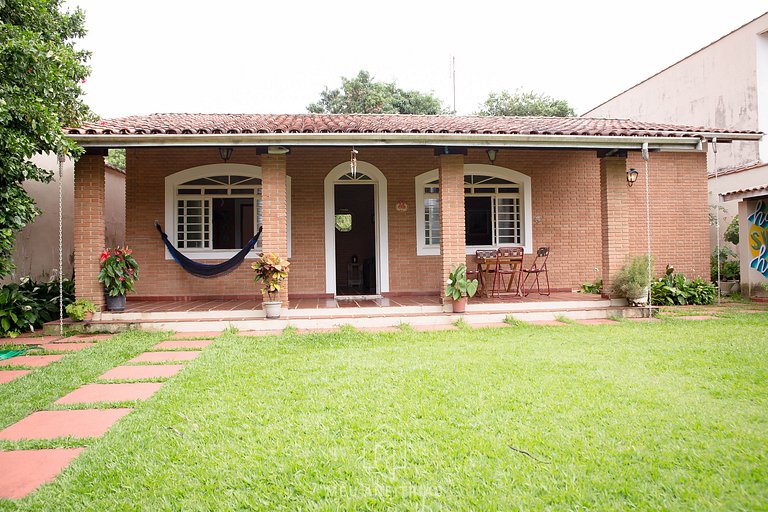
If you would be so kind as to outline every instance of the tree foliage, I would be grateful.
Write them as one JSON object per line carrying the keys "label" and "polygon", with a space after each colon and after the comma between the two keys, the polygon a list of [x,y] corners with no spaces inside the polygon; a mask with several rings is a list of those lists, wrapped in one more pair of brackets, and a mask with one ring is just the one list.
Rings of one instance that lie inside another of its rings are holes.
{"label": "tree foliage", "polygon": [[361,70],[356,77],[352,78],[341,77],[342,83],[341,88],[330,90],[326,87],[320,95],[320,100],[307,106],[307,110],[312,113],[338,113],[349,114],[354,113],[377,114],[439,114],[448,113],[440,100],[430,93],[424,93],[413,90],[408,91],[398,88],[395,82],[390,83],[378,82],[365,70]]}
{"label": "tree foliage", "polygon": [[126,169],[126,153],[125,149],[109,149],[108,154],[105,160],[107,164],[115,168],[125,171]]}
{"label": "tree foliage", "polygon": [[16,233],[33,220],[39,212],[33,200],[21,186],[24,180],[50,181],[52,173],[33,164],[29,159],[35,154],[48,152],[76,156],[80,151],[74,143],[64,137],[61,127],[78,124],[89,117],[89,110],[80,98],[82,94],[81,86],[89,72],[86,62],[90,53],[75,49],[73,40],[84,36],[84,17],[81,10],[63,11],[61,0],[0,0],[0,277],[8,275],[14,268],[11,261]]}
{"label": "tree foliage", "polygon": [[558,117],[567,117],[575,115],[574,109],[564,100],[558,100],[544,94],[531,91],[516,90],[514,95],[505,90],[500,93],[490,93],[487,99],[481,105],[477,115],[486,116],[535,116]]}

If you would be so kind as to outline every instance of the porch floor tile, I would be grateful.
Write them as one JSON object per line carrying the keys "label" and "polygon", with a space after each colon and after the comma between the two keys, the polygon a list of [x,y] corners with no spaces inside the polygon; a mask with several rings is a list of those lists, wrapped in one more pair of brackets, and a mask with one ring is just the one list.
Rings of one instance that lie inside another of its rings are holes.
{"label": "porch floor tile", "polygon": [[28,355],[14,357],[1,361],[0,360],[0,365],[7,366],[20,366],[43,367],[48,365],[63,358],[63,353],[58,355]]}
{"label": "porch floor tile", "polygon": [[189,361],[194,359],[200,355],[201,351],[167,351],[163,352],[145,352],[129,360],[129,362],[154,362],[177,361]]}
{"label": "porch floor tile", "polygon": [[67,351],[65,352],[77,351],[94,346],[96,343],[61,343],[55,342],[41,345],[42,348],[48,351]]}
{"label": "porch floor tile", "polygon": [[120,384],[87,384],[58,399],[55,403],[60,404],[94,403],[99,402],[115,402],[135,400],[144,400],[152,396],[162,385],[162,383],[122,383]]}
{"label": "porch floor tile", "polygon": [[212,344],[215,340],[166,340],[154,346],[155,349],[178,349],[182,348],[197,349],[205,348]]}
{"label": "porch floor tile", "polygon": [[94,437],[101,436],[122,417],[131,412],[130,408],[113,409],[63,410],[36,412],[1,431],[0,432],[0,439],[16,441],[26,439],[52,439],[69,436],[77,438]]}
{"label": "porch floor tile", "polygon": [[28,495],[41,485],[51,481],[82,452],[85,448],[57,448],[55,449],[7,451],[0,453],[0,498],[11,499],[19,499]]}
{"label": "porch floor tile", "polygon": [[27,374],[33,370],[0,370],[0,384],[10,382]]}
{"label": "porch floor tile", "polygon": [[135,366],[127,365],[115,367],[98,377],[100,379],[141,379],[171,377],[175,375],[184,368],[184,365],[178,364],[174,365],[170,364],[168,365],[145,365]]}

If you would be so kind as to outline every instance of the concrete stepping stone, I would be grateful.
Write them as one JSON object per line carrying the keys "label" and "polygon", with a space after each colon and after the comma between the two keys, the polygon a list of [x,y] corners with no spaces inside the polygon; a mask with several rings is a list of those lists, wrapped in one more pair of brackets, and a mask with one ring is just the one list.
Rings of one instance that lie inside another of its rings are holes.
{"label": "concrete stepping stone", "polygon": [[111,426],[124,416],[131,412],[130,408],[109,409],[71,410],[43,411],[36,412],[1,431],[0,432],[0,439],[5,440],[17,441],[25,439],[52,439],[69,436],[77,438],[96,437],[104,435]]}
{"label": "concrete stepping stone", "polygon": [[562,326],[567,325],[566,323],[558,321],[559,320],[533,320],[533,321],[526,322],[533,325],[548,326]]}
{"label": "concrete stepping stone", "polygon": [[178,361],[189,361],[194,359],[202,352],[198,351],[165,351],[163,352],[146,352],[141,354],[128,361],[131,362],[155,362]]}
{"label": "concrete stepping stone", "polygon": [[55,342],[41,345],[42,348],[49,351],[67,351],[65,352],[77,351],[94,346],[96,343],[65,343]]}
{"label": "concrete stepping stone", "polygon": [[469,322],[469,325],[473,328],[503,328],[510,327],[510,325],[504,322],[493,322],[479,323],[475,323]]}
{"label": "concrete stepping stone", "polygon": [[33,370],[0,370],[0,384],[10,382],[27,374]]}
{"label": "concrete stepping stone", "polygon": [[71,404],[105,402],[113,402],[137,400],[144,400],[152,396],[162,385],[162,383],[121,383],[117,384],[88,384],[81,387],[62,397],[55,402],[57,404]]}
{"label": "concrete stepping stone", "polygon": [[21,450],[0,452],[0,498],[11,499],[17,499],[24,498],[43,484],[51,481],[82,452],[85,448],[54,448],[56,449],[33,450]]}
{"label": "concrete stepping stone", "polygon": [[110,339],[115,335],[111,334],[79,334],[74,336],[60,340],[60,342],[90,342],[101,341]]}
{"label": "concrete stepping stone", "polygon": [[202,349],[211,345],[215,340],[166,340],[154,346],[155,349],[180,349],[184,348],[191,349]]}
{"label": "concrete stepping stone", "polygon": [[457,327],[451,324],[428,324],[424,325],[414,325],[412,326],[415,331],[422,332],[436,331],[451,330],[457,330]]}
{"label": "concrete stepping stone", "polygon": [[184,368],[184,365],[178,364],[170,364],[166,365],[148,365],[132,366],[128,365],[116,367],[99,376],[99,379],[143,379],[152,378],[171,377],[175,375]]}
{"label": "concrete stepping stone", "polygon": [[179,332],[175,333],[172,337],[174,339],[186,339],[195,338],[214,339],[222,333],[219,331],[205,331],[203,332]]}
{"label": "concrete stepping stone", "polygon": [[605,318],[595,318],[593,319],[586,319],[576,320],[577,323],[585,325],[599,325],[612,324],[616,324],[617,322],[613,320]]}
{"label": "concrete stepping stone", "polygon": [[65,354],[61,354],[57,355],[23,355],[0,361],[0,365],[7,366],[20,366],[43,367],[48,365],[63,358]]}
{"label": "concrete stepping stone", "polygon": [[0,338],[0,345],[38,345],[52,342],[57,340],[62,339],[61,336],[26,336],[28,337],[6,338]]}

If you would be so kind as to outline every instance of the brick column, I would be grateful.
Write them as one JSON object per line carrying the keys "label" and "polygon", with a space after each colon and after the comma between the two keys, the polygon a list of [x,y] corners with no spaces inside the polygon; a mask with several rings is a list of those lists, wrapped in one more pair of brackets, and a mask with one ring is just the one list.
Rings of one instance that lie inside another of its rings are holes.
{"label": "brick column", "polygon": [[[464,207],[464,155],[439,155],[439,189],[440,211],[440,245],[442,269],[441,296],[452,267],[457,264],[466,262],[465,218]],[[444,296],[443,302],[449,302]]]}
{"label": "brick column", "polygon": [[105,180],[104,155],[89,152],[78,160],[75,165],[74,194],[74,260],[76,297],[92,300],[97,306],[103,307],[105,302],[103,286],[97,281],[100,268],[99,257],[105,247]]}
{"label": "brick column", "polygon": [[630,231],[628,195],[628,189],[626,177],[626,158],[620,157],[607,157],[600,160],[601,209],[602,229],[602,262],[603,296],[612,296],[611,288],[613,275],[626,263],[630,252]]}
{"label": "brick column", "polygon": [[[262,172],[262,249],[264,253],[274,253],[284,258],[288,256],[287,205],[286,174],[286,154],[265,154],[261,156]],[[289,277],[283,281],[279,299],[284,302],[284,308],[288,303],[288,285],[290,278],[290,272]]]}

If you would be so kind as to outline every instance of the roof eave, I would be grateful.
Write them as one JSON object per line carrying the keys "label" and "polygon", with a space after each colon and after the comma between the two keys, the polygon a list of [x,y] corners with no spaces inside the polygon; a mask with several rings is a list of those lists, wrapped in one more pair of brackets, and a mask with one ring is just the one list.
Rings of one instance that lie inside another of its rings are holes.
{"label": "roof eave", "polygon": [[97,148],[114,147],[168,146],[192,147],[199,146],[247,145],[336,146],[365,145],[370,146],[462,146],[536,148],[637,149],[647,142],[650,149],[675,151],[686,150],[699,150],[702,139],[717,137],[718,143],[733,140],[760,140],[760,134],[714,133],[688,133],[678,136],[612,136],[566,135],[495,134],[417,133],[265,133],[229,134],[70,134],[66,136],[85,147]]}

